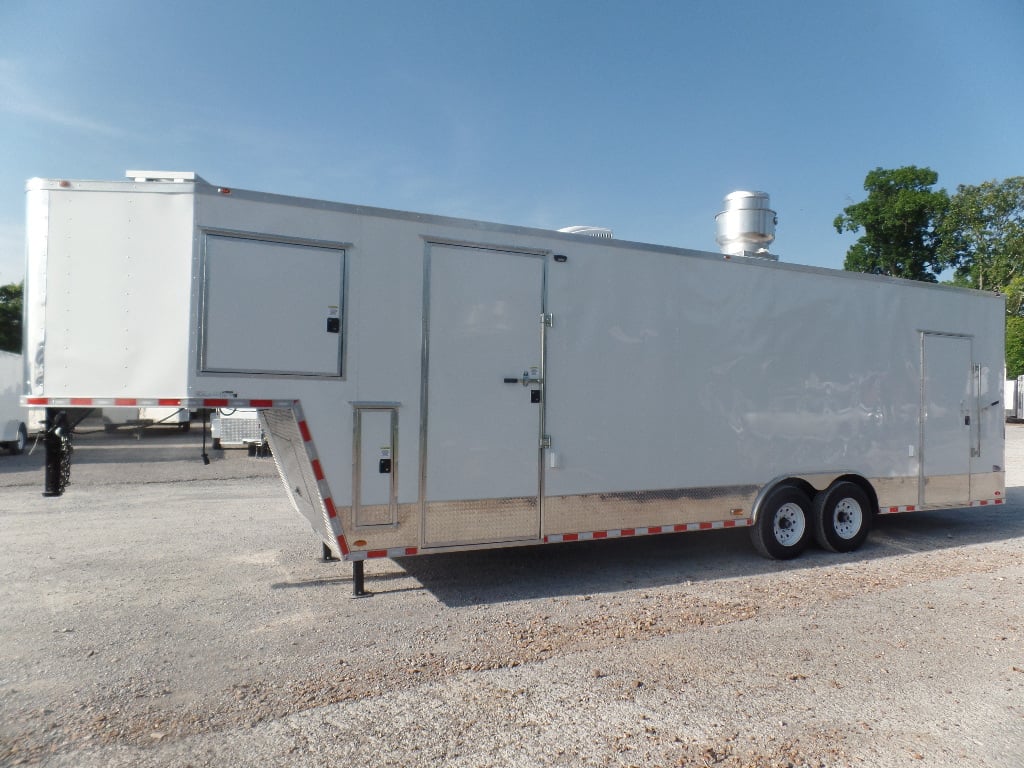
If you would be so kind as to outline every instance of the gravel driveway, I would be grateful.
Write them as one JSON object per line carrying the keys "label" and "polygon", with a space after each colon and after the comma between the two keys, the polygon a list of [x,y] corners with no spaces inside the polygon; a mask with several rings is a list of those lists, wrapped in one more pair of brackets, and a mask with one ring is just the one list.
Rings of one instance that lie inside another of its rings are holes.
{"label": "gravel driveway", "polygon": [[59,499],[42,498],[42,455],[0,456],[0,765],[95,766],[753,766],[1024,766],[1024,425],[1007,425],[1008,505],[882,517],[862,550],[845,556],[812,549],[794,562],[770,562],[757,557],[742,529],[368,562],[369,599],[351,599],[351,566],[319,561],[320,547],[303,519],[288,507],[272,461],[223,450],[204,468],[197,434],[154,430],[142,436],[86,434],[78,438],[71,488]]}

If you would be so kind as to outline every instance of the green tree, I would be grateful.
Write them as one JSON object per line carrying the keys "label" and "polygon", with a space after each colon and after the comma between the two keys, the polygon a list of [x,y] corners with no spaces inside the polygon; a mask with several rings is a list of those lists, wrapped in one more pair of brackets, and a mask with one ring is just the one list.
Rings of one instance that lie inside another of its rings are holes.
{"label": "green tree", "polygon": [[1008,302],[1008,312],[1020,314],[1020,281],[1024,276],[1024,177],[1018,176],[999,181],[989,181],[975,186],[959,185],[939,226],[941,252],[947,263],[956,266],[956,283],[983,290],[998,290],[1008,293],[1007,288],[1017,281],[1017,302]]}
{"label": "green tree", "polygon": [[896,169],[877,168],[867,174],[864,185],[867,196],[865,200],[847,207],[833,221],[837,233],[864,231],[863,235],[848,250],[844,264],[845,270],[877,273],[936,283],[938,275],[949,265],[940,252],[937,225],[942,219],[950,201],[945,189],[933,190],[939,175],[929,168],[906,166]]}
{"label": "green tree", "polygon": [[959,185],[939,226],[940,248],[947,263],[957,266],[953,283],[977,289],[1002,292],[1006,298],[1006,372],[1008,379],[1024,375],[1024,177],[1018,176],[999,181],[993,180],[977,185]]}
{"label": "green tree", "polygon": [[1007,316],[1006,321],[1005,353],[1006,379],[1015,379],[1019,376],[1024,375],[1024,317],[1018,315],[1014,316]]}
{"label": "green tree", "polygon": [[7,351],[20,353],[22,348],[22,318],[23,296],[23,283],[0,286],[0,349]]}

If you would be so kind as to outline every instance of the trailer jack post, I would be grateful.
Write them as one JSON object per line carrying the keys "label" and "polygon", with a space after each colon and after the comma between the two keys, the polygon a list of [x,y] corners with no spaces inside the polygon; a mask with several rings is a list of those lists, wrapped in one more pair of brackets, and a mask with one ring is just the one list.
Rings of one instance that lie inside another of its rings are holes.
{"label": "trailer jack post", "polygon": [[205,466],[210,464],[210,459],[207,453],[206,447],[207,425],[209,410],[203,408],[202,413],[203,422],[202,429],[202,445],[201,458]]}
{"label": "trailer jack post", "polygon": [[364,561],[358,560],[353,562],[353,598],[361,598],[371,596],[372,593],[366,591],[364,583]]}
{"label": "trailer jack post", "polygon": [[322,542],[322,560],[325,562],[331,562],[339,560],[333,554],[332,550],[330,548],[327,544]]}
{"label": "trailer jack post", "polygon": [[45,473],[43,497],[56,497],[62,495],[70,478],[70,464],[71,450],[70,441],[72,428],[68,424],[66,411],[48,408],[46,414],[44,443],[45,447]]}

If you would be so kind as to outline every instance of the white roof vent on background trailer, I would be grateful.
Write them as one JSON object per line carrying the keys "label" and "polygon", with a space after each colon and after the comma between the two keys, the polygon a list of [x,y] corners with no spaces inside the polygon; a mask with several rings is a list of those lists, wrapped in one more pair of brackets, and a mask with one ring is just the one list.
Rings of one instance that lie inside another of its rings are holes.
{"label": "white roof vent on background trailer", "polygon": [[126,170],[125,175],[128,178],[136,182],[145,182],[204,183],[208,183],[195,172],[173,171],[139,170]]}
{"label": "white roof vent on background trailer", "polygon": [[724,210],[716,215],[717,234],[716,239],[722,253],[728,256],[741,256],[763,258],[777,261],[779,257],[768,252],[768,248],[775,239],[775,227],[778,223],[776,212],[770,208],[770,199],[768,193],[759,191],[735,191],[724,197]]}
{"label": "white roof vent on background trailer", "polygon": [[613,230],[609,228],[583,225],[577,225],[562,228],[557,231],[565,233],[584,235],[601,238],[614,238]]}

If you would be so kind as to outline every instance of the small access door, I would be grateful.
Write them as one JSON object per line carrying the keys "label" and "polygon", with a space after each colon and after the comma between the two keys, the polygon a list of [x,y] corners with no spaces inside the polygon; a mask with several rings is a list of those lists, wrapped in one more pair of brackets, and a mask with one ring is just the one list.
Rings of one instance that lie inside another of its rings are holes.
{"label": "small access door", "polygon": [[430,243],[426,252],[425,363],[426,426],[422,455],[423,539],[425,546],[453,546],[539,539],[540,534],[541,428],[543,421],[543,364],[544,260],[541,255]]}
{"label": "small access door", "polygon": [[977,418],[976,397],[973,391],[971,341],[969,337],[922,333],[922,383],[920,473],[920,504],[968,503],[970,499],[970,476],[972,424]]}

